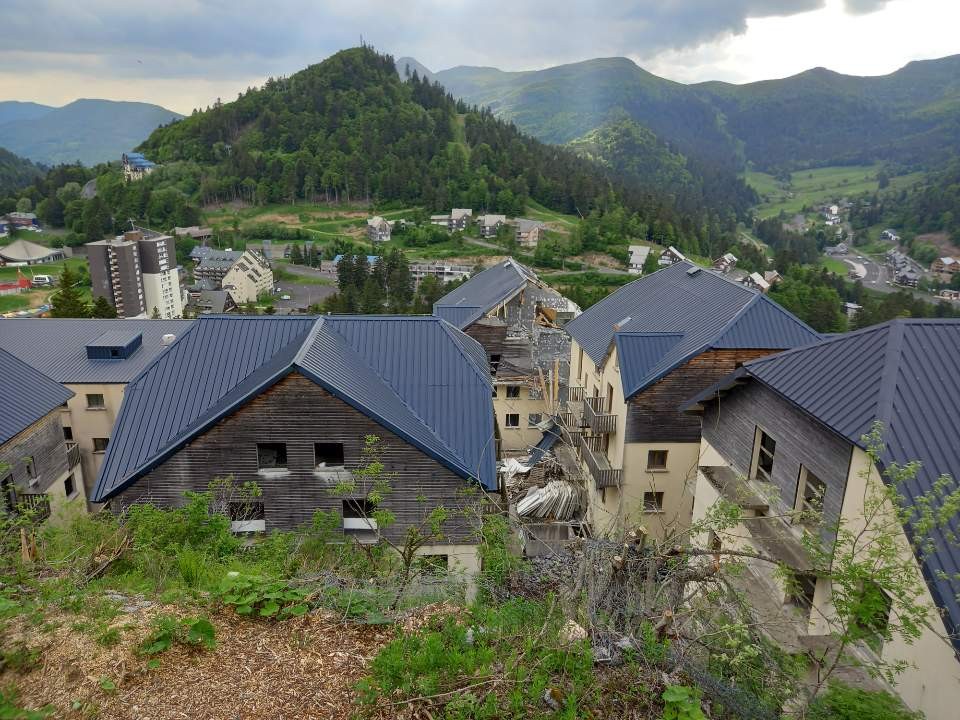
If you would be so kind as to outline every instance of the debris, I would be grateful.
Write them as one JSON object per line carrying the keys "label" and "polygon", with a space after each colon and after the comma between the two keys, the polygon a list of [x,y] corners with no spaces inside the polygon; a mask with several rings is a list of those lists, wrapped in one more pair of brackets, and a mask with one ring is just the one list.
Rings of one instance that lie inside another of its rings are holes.
{"label": "debris", "polygon": [[582,495],[579,489],[572,484],[564,481],[555,480],[549,482],[544,488],[533,488],[528,491],[526,496],[517,503],[517,512],[519,516],[539,518],[551,518],[563,520],[573,517],[582,506]]}
{"label": "debris", "polygon": [[554,686],[549,686],[544,693],[544,702],[554,711],[559,710],[562,704],[564,697],[562,692]]}
{"label": "debris", "polygon": [[567,620],[560,633],[561,640],[569,644],[581,641],[587,637],[587,631],[579,624],[572,620]]}

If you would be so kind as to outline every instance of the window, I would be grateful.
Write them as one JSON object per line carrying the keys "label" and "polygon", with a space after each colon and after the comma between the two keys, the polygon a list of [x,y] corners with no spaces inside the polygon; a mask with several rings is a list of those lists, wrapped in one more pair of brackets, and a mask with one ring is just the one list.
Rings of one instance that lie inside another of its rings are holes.
{"label": "window", "polygon": [[492,390],[492,397],[497,399],[498,395],[498,387],[493,385]]}
{"label": "window", "polygon": [[665,470],[667,466],[667,462],[668,450],[648,450],[647,467],[648,470]]}
{"label": "window", "polygon": [[759,428],[756,429],[754,456],[755,470],[753,477],[764,482],[771,482],[776,443],[772,438]]}
{"label": "window", "polygon": [[285,443],[257,443],[258,468],[261,470],[283,470],[287,468],[287,455]]}
{"label": "window", "polygon": [[795,506],[795,510],[810,513],[821,513],[823,508],[823,500],[826,490],[825,483],[805,467],[801,465],[799,473]]}
{"label": "window", "polygon": [[27,477],[34,481],[37,477],[37,472],[35,463],[33,459],[28,457],[24,460],[26,469]]}
{"label": "window", "polygon": [[583,373],[583,347],[579,348],[577,366],[577,371],[576,375],[579,379]]}
{"label": "window", "polygon": [[528,427],[535,427],[542,422],[542,413],[529,413],[528,416]]}
{"label": "window", "polygon": [[362,543],[375,543],[378,539],[378,524],[373,515],[376,509],[375,505],[365,498],[355,498],[351,499],[344,499],[342,503],[343,530],[345,534],[353,537]]}
{"label": "window", "polygon": [[661,491],[652,491],[650,492],[644,492],[643,502],[644,504],[644,512],[662,512],[663,506],[664,493]]}
{"label": "window", "polygon": [[787,603],[807,612],[812,608],[816,587],[817,579],[815,575],[807,575],[801,574],[794,577],[788,584],[786,599]]}
{"label": "window", "polygon": [[708,544],[711,551],[715,553],[720,553],[722,549],[722,542],[720,536],[714,531],[710,531]]}
{"label": "window", "polygon": [[511,398],[515,399],[520,398],[520,386],[511,385],[506,387],[506,398],[511,399]]}
{"label": "window", "polygon": [[342,469],[344,466],[344,447],[342,443],[314,443],[315,465],[318,470],[325,469]]}
{"label": "window", "polygon": [[71,426],[63,426],[63,431],[64,439],[68,441],[73,441],[73,432]]}
{"label": "window", "polygon": [[69,499],[74,495],[76,491],[75,482],[73,474],[64,479],[64,488],[65,496]]}
{"label": "window", "polygon": [[430,554],[417,557],[414,566],[423,575],[444,575],[448,572],[449,560],[447,555],[443,554]]}
{"label": "window", "polygon": [[16,512],[18,504],[18,498],[15,484],[12,475],[7,475],[0,484],[0,490],[3,496],[4,506],[7,512],[12,513]]}
{"label": "window", "polygon": [[87,409],[105,409],[105,403],[103,394],[86,394],[86,403]]}
{"label": "window", "polygon": [[501,361],[501,354],[489,354],[489,360],[490,370],[492,375],[496,375],[499,365]]}
{"label": "window", "polygon": [[892,607],[892,601],[885,591],[876,583],[868,581],[864,584],[854,610],[854,629],[858,631],[858,636],[862,639],[876,652],[880,651],[884,640],[888,634],[889,617]]}
{"label": "window", "polygon": [[94,452],[97,453],[102,453],[106,451],[109,443],[109,438],[93,438]]}
{"label": "window", "polygon": [[235,533],[242,533],[261,532],[265,531],[265,509],[263,501],[248,500],[244,501],[234,501],[228,503],[228,511],[231,522],[231,531]]}
{"label": "window", "polygon": [[520,424],[520,415],[517,413],[510,413],[505,416],[505,426],[508,428],[519,428]]}

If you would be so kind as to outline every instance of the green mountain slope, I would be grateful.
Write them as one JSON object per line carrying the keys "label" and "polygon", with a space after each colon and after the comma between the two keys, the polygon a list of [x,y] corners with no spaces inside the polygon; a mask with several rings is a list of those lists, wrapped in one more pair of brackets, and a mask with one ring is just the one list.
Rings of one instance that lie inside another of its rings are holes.
{"label": "green mountain slope", "polygon": [[29,160],[17,156],[4,148],[0,148],[0,197],[6,196],[28,185],[43,176],[43,170]]}
{"label": "green mountain slope", "polygon": [[141,142],[157,127],[183,116],[159,106],[145,103],[81,99],[60,108],[55,108],[34,117],[23,118],[0,124],[0,145],[23,157],[49,165],[79,161],[89,165],[119,159],[122,152],[129,150]]}

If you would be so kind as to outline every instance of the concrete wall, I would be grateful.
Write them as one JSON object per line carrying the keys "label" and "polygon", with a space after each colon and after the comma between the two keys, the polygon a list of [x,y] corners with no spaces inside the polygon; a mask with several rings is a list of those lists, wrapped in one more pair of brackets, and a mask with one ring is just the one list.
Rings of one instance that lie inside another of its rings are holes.
{"label": "concrete wall", "polygon": [[[495,386],[497,394],[493,404],[495,416],[501,439],[501,448],[503,452],[524,453],[539,442],[543,434],[540,430],[528,424],[528,415],[535,413],[541,414],[541,419],[548,419],[548,410],[546,402],[540,397],[531,398],[531,388],[524,385],[518,385],[520,394],[519,398],[507,398],[507,385],[499,384]],[[520,428],[509,428],[506,424],[506,415],[513,413],[520,414]]]}
{"label": "concrete wall", "polygon": [[[66,387],[76,393],[68,402],[67,410],[61,411],[62,424],[71,427],[73,432],[73,440],[80,446],[82,470],[87,497],[91,493],[104,458],[104,452],[95,452],[93,438],[111,438],[113,428],[122,403],[125,384],[78,384],[66,384]],[[104,398],[104,409],[87,408],[87,393],[92,394],[102,394]]]}
{"label": "concrete wall", "polygon": [[178,269],[173,268],[156,273],[144,274],[143,280],[145,304],[147,314],[152,317],[154,308],[158,311],[160,318],[167,319],[182,317],[183,311]]}

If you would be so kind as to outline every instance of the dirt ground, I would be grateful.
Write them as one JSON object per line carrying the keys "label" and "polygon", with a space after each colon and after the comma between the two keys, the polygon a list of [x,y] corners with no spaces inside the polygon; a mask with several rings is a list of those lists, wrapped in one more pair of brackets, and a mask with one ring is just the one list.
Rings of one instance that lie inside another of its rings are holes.
{"label": "dirt ground", "polygon": [[105,648],[89,633],[76,629],[77,615],[61,615],[46,619],[54,626],[46,633],[19,618],[4,632],[6,648],[19,639],[42,651],[37,665],[24,674],[9,670],[0,674],[0,686],[15,685],[19,691],[19,704],[33,709],[52,704],[57,718],[95,717],[104,719],[157,720],[196,718],[231,720],[250,718],[349,718],[357,712],[352,689],[377,651],[394,636],[391,627],[339,623],[340,618],[323,612],[281,622],[242,619],[226,611],[210,617],[216,629],[217,647],[209,652],[178,645],[157,656],[159,667],[148,667],[149,658],[138,654],[135,649],[149,632],[151,619],[161,612],[184,615],[174,607],[152,607],[116,617],[110,626],[121,629],[119,643]]}
{"label": "dirt ground", "polygon": [[933,233],[917,235],[915,239],[916,243],[924,243],[934,245],[938,250],[941,256],[949,256],[960,257],[960,248],[950,242],[949,234],[943,232]]}
{"label": "dirt ground", "polygon": [[622,270],[623,266],[620,262],[608,255],[602,253],[592,252],[586,252],[579,256],[575,256],[571,259],[581,262],[587,265],[603,267]]}

